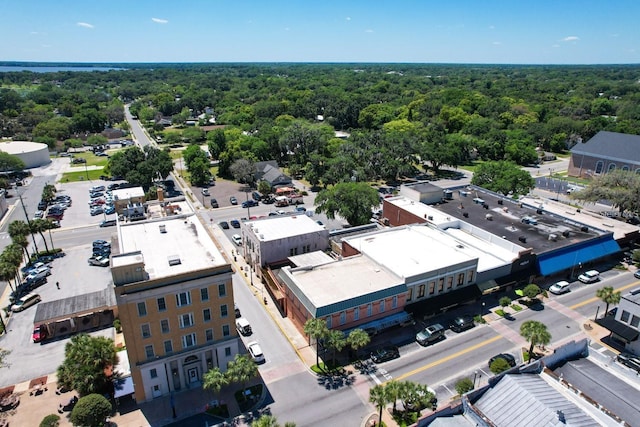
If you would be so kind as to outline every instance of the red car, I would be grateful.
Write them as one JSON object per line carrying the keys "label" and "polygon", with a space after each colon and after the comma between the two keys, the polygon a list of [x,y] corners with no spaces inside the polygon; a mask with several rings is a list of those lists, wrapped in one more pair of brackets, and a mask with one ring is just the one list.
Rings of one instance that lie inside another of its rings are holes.
{"label": "red car", "polygon": [[41,327],[40,325],[39,325],[35,327],[33,332],[32,337],[34,343],[39,343],[44,340],[45,336],[45,332]]}

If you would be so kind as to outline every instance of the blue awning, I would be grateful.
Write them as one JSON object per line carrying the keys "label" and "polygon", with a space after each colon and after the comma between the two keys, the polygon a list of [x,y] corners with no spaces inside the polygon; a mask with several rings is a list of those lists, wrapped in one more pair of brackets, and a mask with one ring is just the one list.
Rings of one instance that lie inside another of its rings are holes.
{"label": "blue awning", "polygon": [[614,254],[620,251],[618,243],[609,235],[607,239],[602,239],[587,241],[577,245],[571,246],[546,254],[542,254],[538,256],[538,267],[541,275],[546,276],[554,274],[574,267],[592,261]]}
{"label": "blue awning", "polygon": [[114,394],[114,398],[118,398],[124,396],[134,393],[134,385],[132,377],[128,375],[128,377],[118,379],[113,381],[115,390]]}

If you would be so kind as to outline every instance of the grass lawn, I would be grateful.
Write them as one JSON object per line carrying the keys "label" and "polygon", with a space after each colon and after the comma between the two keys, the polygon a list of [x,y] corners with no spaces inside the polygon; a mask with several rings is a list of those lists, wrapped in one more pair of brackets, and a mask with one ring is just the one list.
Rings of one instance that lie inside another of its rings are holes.
{"label": "grass lawn", "polygon": [[78,171],[64,173],[62,177],[60,182],[66,183],[67,182],[78,182],[90,180],[91,181],[100,179],[100,176],[104,175],[104,172],[101,168],[96,170]]}

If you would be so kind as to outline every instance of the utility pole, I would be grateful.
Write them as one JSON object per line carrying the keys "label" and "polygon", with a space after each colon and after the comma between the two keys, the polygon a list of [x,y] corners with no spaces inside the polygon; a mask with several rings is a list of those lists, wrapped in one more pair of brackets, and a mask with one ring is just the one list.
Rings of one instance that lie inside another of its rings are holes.
{"label": "utility pole", "polygon": [[31,220],[30,222],[29,217],[25,205],[22,198],[22,194],[19,194],[19,198],[25,215],[26,220],[29,230],[34,246],[36,254],[39,253],[35,238],[32,231]]}

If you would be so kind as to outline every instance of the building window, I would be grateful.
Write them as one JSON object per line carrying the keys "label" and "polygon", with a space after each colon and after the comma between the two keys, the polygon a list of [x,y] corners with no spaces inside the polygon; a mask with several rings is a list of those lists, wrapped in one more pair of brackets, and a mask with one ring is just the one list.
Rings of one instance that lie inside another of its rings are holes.
{"label": "building window", "polygon": [[379,312],[381,313],[385,311],[385,300],[381,300],[379,304]]}
{"label": "building window", "polygon": [[443,292],[444,288],[444,278],[440,278],[438,282],[438,293],[439,293]]}
{"label": "building window", "polygon": [[630,313],[625,310],[623,310],[622,313],[621,318],[620,320],[625,323],[628,323],[629,317],[630,317]]}
{"label": "building window", "polygon": [[161,329],[162,333],[169,333],[170,329],[169,327],[169,323],[168,319],[163,319],[160,321],[161,325]]}
{"label": "building window", "polygon": [[209,322],[211,319],[211,310],[208,308],[203,310],[203,321],[205,322]]}
{"label": "building window", "polygon": [[145,302],[139,302],[137,305],[138,313],[139,317],[143,317],[147,315],[146,304]]}
{"label": "building window", "polygon": [[346,312],[344,311],[343,310],[340,314],[340,325],[344,325],[346,322]]}
{"label": "building window", "polygon": [[293,247],[292,249],[291,247],[289,256],[293,256],[294,254]]}
{"label": "building window", "polygon": [[459,273],[457,277],[457,286],[460,286],[464,284],[464,273]]}
{"label": "building window", "polygon": [[595,170],[595,174],[601,174],[603,170],[603,165],[604,167],[603,161],[599,161],[596,163]]}
{"label": "building window", "polygon": [[354,320],[359,320],[359,307],[355,307],[354,310]]}
{"label": "building window", "polygon": [[159,297],[161,298],[157,298],[157,303],[158,311],[161,312],[166,310],[166,302],[164,297]]}
{"label": "building window", "polygon": [[229,325],[226,325],[226,324],[222,326],[223,336],[223,337],[227,337],[230,336],[230,329]]}
{"label": "building window", "polygon": [[154,352],[153,345],[147,345],[146,347],[145,345],[145,350],[146,358],[149,359],[153,358],[154,356]]}
{"label": "building window", "polygon": [[207,342],[211,342],[215,340],[214,339],[213,329],[207,329],[206,331],[205,329],[205,334],[206,340]]}
{"label": "building window", "polygon": [[183,292],[176,295],[176,303],[178,307],[189,305],[191,304],[191,298],[190,293],[188,290],[187,292]]}
{"label": "building window", "polygon": [[447,276],[447,290],[448,290],[452,289],[453,285],[453,276],[449,276],[448,278]]}
{"label": "building window", "polygon": [[433,281],[429,283],[429,295],[433,295],[435,292],[435,282]]}
{"label": "building window", "polygon": [[397,307],[398,298],[397,296],[393,296],[392,301],[392,309],[398,308]]}
{"label": "building window", "polygon": [[201,288],[200,291],[201,297],[201,301],[204,302],[209,300],[209,297],[208,288]]}
{"label": "building window", "polygon": [[192,333],[187,335],[182,336],[182,343],[183,349],[184,349],[195,346],[197,344],[196,337],[196,333]]}
{"label": "building window", "polygon": [[332,316],[328,316],[326,319],[327,328],[330,329],[332,328]]}
{"label": "building window", "polygon": [[611,163],[608,167],[608,172],[612,172],[616,168],[616,164],[615,163]]}
{"label": "building window", "polygon": [[230,357],[231,355],[231,347],[225,347],[224,352],[225,350],[225,355],[226,357]]}
{"label": "building window", "polygon": [[173,351],[172,341],[171,340],[168,340],[164,341],[164,348],[165,354],[171,354]]}
{"label": "building window", "polygon": [[145,338],[149,338],[151,335],[150,327],[148,323],[147,324],[143,324],[141,325],[142,337]]}
{"label": "building window", "polygon": [[625,171],[629,171],[629,167],[630,166],[626,165],[622,167],[622,170]]}
{"label": "building window", "polygon": [[157,373],[157,369],[154,368],[149,371],[150,373],[150,378],[152,379],[157,378],[158,374]]}
{"label": "building window", "polygon": [[194,325],[194,318],[192,313],[186,313],[179,316],[180,329],[181,328],[185,328],[190,327]]}
{"label": "building window", "polygon": [[220,309],[221,317],[224,318],[228,316],[228,309],[226,304],[222,305],[221,304]]}
{"label": "building window", "polygon": [[472,283],[474,279],[474,271],[469,271],[467,276],[468,276],[467,284],[468,283]]}
{"label": "building window", "polygon": [[226,295],[226,285],[224,284],[220,284],[219,283],[218,288],[219,297],[225,297]]}
{"label": "building window", "polygon": [[425,286],[426,285],[423,284],[419,285],[418,298],[420,298],[424,297],[425,293]]}
{"label": "building window", "polygon": [[407,301],[411,301],[412,300],[413,288],[412,286],[411,288],[409,288],[407,296]]}
{"label": "building window", "polygon": [[369,303],[367,306],[367,317],[370,317],[372,314],[372,304]]}
{"label": "building window", "polygon": [[640,317],[633,315],[630,324],[631,326],[637,328],[640,322]]}

